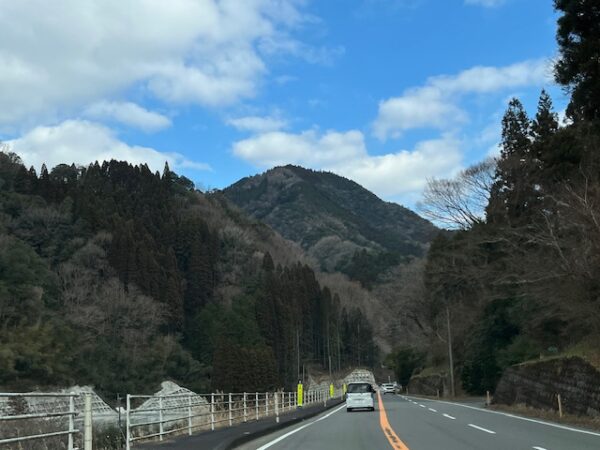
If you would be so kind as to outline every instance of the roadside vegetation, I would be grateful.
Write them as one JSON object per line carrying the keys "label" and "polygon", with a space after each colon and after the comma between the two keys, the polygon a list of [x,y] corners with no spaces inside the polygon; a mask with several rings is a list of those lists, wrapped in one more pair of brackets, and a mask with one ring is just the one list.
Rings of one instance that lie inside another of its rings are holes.
{"label": "roadside vegetation", "polygon": [[542,90],[537,110],[529,115],[518,98],[511,99],[502,121],[502,137],[499,157],[470,167],[452,179],[429,180],[421,209],[423,214],[450,230],[439,234],[432,244],[422,271],[411,278],[411,291],[423,293],[406,304],[404,310],[414,318],[424,337],[417,349],[427,353],[426,367],[448,367],[448,328],[451,334],[457,387],[473,395],[493,391],[505,367],[521,362],[565,354],[579,354],[597,364],[598,325],[600,320],[600,90],[600,9],[595,2],[579,0],[555,0],[559,14],[557,37],[560,53],[554,67],[555,80],[571,96],[565,119],[561,122],[548,94]]}

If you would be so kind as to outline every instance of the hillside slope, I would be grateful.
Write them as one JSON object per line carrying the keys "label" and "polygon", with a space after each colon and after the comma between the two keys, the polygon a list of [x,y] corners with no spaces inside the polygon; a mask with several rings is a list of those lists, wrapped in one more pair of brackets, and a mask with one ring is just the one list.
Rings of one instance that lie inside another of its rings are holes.
{"label": "hillside slope", "polygon": [[336,289],[326,288],[308,265],[301,249],[264,225],[228,207],[228,202],[218,196],[209,197],[195,190],[191,182],[166,168],[162,175],[150,171],[148,167],[113,161],[82,167],[61,164],[49,171],[43,166],[40,176],[24,167],[16,154],[0,152],[0,346],[0,387],[6,391],[89,383],[111,398],[117,392],[152,392],[163,379],[170,379],[198,391],[213,389],[241,392],[291,386],[298,378],[297,359],[325,365],[330,358],[335,370],[358,364],[374,364],[376,356],[371,328],[362,311]]}
{"label": "hillside slope", "polygon": [[224,190],[223,194],[231,201],[253,217],[268,224],[286,238],[296,242],[319,262],[322,270],[330,272],[341,271],[367,286],[371,285],[383,271],[392,266],[423,255],[436,230],[432,224],[406,208],[394,203],[385,202],[369,191],[352,181],[328,172],[320,172],[289,165],[272,169],[262,174],[242,179]]}

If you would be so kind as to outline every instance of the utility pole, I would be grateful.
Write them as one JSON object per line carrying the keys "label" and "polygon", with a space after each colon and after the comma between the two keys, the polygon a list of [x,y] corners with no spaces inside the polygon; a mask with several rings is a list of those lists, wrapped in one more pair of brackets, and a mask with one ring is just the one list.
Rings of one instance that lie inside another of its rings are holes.
{"label": "utility pole", "polygon": [[299,335],[299,330],[297,326],[296,331],[296,337],[297,357],[297,374],[299,380],[300,378],[300,354]]}
{"label": "utility pole", "polygon": [[455,398],[455,391],[454,370],[453,356],[452,343],[452,337],[450,319],[450,312],[449,307],[446,301],[446,308],[448,340],[449,367],[450,376],[451,392],[451,396]]}
{"label": "utility pole", "polygon": [[328,355],[329,375],[331,381],[332,372],[331,361],[331,351],[330,334],[330,330],[329,321],[327,324],[327,351]]}

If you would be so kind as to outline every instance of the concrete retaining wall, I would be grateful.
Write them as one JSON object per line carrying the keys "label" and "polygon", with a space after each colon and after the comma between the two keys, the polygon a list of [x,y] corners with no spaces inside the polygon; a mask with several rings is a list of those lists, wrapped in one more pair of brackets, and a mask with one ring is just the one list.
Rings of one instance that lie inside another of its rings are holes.
{"label": "concrete retaining wall", "polygon": [[529,362],[510,367],[504,373],[497,387],[492,403],[513,405],[522,404],[536,408],[550,410],[558,410],[557,394],[561,395],[563,411],[567,413],[577,415],[600,416],[600,371],[580,357],[564,357],[535,362]]}

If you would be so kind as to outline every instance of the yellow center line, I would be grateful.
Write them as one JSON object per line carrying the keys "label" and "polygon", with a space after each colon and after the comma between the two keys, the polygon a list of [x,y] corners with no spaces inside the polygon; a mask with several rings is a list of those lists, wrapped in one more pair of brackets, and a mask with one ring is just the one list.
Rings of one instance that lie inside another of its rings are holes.
{"label": "yellow center line", "polygon": [[380,425],[383,432],[390,444],[394,450],[410,450],[402,441],[396,434],[390,425],[387,416],[381,396],[379,392],[377,392],[378,400],[378,404],[380,415]]}

